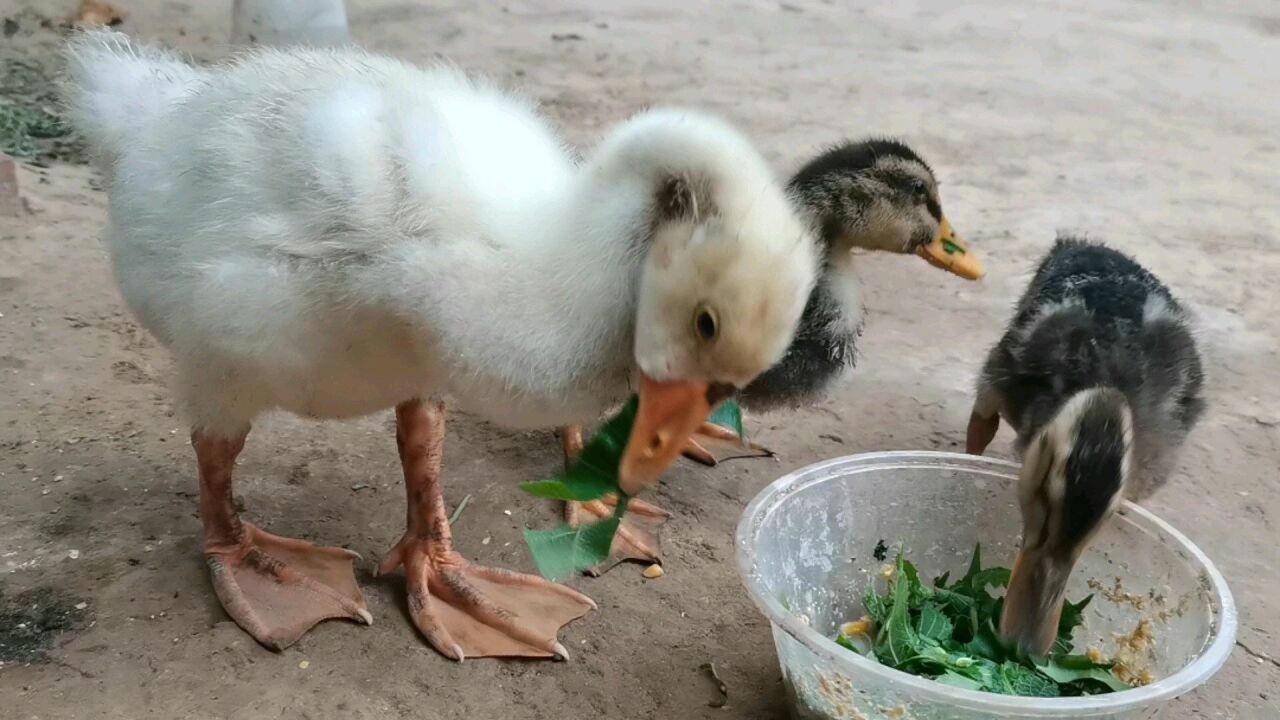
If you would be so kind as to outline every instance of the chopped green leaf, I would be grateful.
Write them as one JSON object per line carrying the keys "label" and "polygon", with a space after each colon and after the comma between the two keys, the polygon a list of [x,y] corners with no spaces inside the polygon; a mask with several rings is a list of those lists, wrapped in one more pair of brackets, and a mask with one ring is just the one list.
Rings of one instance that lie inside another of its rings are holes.
{"label": "chopped green leaf", "polygon": [[708,419],[709,423],[733,430],[745,443],[746,437],[741,408],[735,400],[729,398],[713,411]]}
{"label": "chopped green leaf", "polygon": [[1084,694],[1094,694],[1087,692],[1099,685],[1106,689],[1101,692],[1117,692],[1132,688],[1112,673],[1110,663],[1097,663],[1082,655],[1061,655],[1037,664],[1037,670],[1061,685],[1073,685]]}
{"label": "chopped green leaf", "polygon": [[948,254],[954,254],[958,253],[963,254],[965,253],[965,249],[949,239],[942,239],[943,250]]}
{"label": "chopped green leaf", "polygon": [[[991,590],[1007,587],[1010,574],[1008,568],[983,568],[980,547],[976,547],[964,577],[949,585],[949,573],[924,584],[916,567],[899,554],[895,562],[896,572],[882,595],[873,583],[865,592],[863,602],[876,630],[871,654],[882,664],[957,687],[1002,694],[1042,697],[1073,696],[1112,692],[1130,688],[1110,672],[1111,664],[1093,662],[1086,656],[1070,655],[1072,633],[1083,621],[1083,613],[1091,598],[1064,605],[1054,652],[1049,659],[1032,659],[1004,645],[997,629],[1004,598],[991,594]],[[865,645],[841,635],[836,642],[867,655]]]}
{"label": "chopped green leaf", "polygon": [[920,646],[919,638],[911,623],[909,606],[913,585],[911,578],[906,571],[903,558],[899,554],[897,566],[898,572],[893,582],[892,601],[887,619],[876,635],[875,654],[881,663],[894,667],[898,666],[918,654]]}
{"label": "chopped green leaf", "polygon": [[881,625],[886,621],[889,610],[889,606],[884,597],[878,594],[874,586],[868,588],[864,595],[864,603],[867,615],[872,618],[873,622],[877,625]]}
{"label": "chopped green leaf", "polygon": [[1090,595],[1077,603],[1064,602],[1054,649],[1054,654],[1067,655],[1073,651],[1074,647],[1072,638],[1075,628],[1083,623],[1083,611],[1090,603],[1094,596]]}
{"label": "chopped green leaf", "polygon": [[1035,697],[1055,697],[1060,695],[1059,685],[1035,669],[1013,661],[1007,661],[1000,666],[997,676],[999,691],[1004,694]]}
{"label": "chopped green leaf", "polygon": [[951,641],[954,628],[954,624],[942,611],[938,606],[932,603],[928,603],[922,606],[917,628],[919,636],[930,639],[941,644]]}
{"label": "chopped green leaf", "polygon": [[944,684],[969,690],[979,691],[984,689],[984,684],[979,680],[974,679],[951,670],[946,670],[943,674],[935,678],[937,682]]}

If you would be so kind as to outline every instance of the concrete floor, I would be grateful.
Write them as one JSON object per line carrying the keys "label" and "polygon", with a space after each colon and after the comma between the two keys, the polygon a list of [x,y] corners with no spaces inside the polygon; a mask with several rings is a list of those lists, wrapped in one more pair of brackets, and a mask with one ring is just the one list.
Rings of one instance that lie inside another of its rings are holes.
{"label": "concrete floor", "polygon": [[[281,655],[263,650],[226,618],[211,594],[198,548],[192,457],[168,398],[166,353],[131,322],[115,291],[98,237],[106,204],[86,167],[58,166],[22,174],[35,214],[0,222],[0,619],[29,652],[0,666],[0,718],[711,718],[782,718],[786,710],[767,627],[741,589],[732,562],[732,531],[743,505],[779,472],[830,456],[878,448],[958,448],[968,413],[974,374],[1033,266],[1059,229],[1082,231],[1134,253],[1190,303],[1202,322],[1212,409],[1189,443],[1179,473],[1148,506],[1196,541],[1223,569],[1241,609],[1239,646],[1219,676],[1173,704],[1165,717],[1280,718],[1278,561],[1280,390],[1276,382],[1280,139],[1280,9],[1272,2],[1111,2],[841,3],[830,2],[628,3],[623,10],[586,2],[418,3],[367,0],[349,3],[353,34],[371,49],[421,62],[441,54],[531,93],[574,141],[588,148],[608,126],[647,104],[690,104],[718,111],[749,130],[781,174],[840,137],[890,133],[911,141],[936,167],[948,215],[987,261],[988,280],[970,285],[902,257],[865,258],[868,319],[859,371],[828,400],[811,409],[748,419],[753,434],[780,452],[781,462],[736,462],[711,470],[682,463],[670,473],[657,499],[677,513],[666,533],[667,577],[644,582],[635,566],[576,583],[602,607],[561,634],[576,656],[570,663],[476,661],[453,665],[426,648],[403,614],[402,583],[371,579],[372,563],[400,536],[401,486],[387,416],[322,425],[281,417],[260,424],[243,459],[238,488],[251,516],[278,532],[350,546],[372,559],[359,567],[375,625],[326,623]],[[558,445],[549,433],[511,434],[461,416],[452,424],[446,459],[450,502],[473,496],[455,531],[461,552],[487,564],[530,569],[520,528],[552,524],[558,510],[519,493],[513,484],[558,466]],[[212,59],[224,51],[230,3],[118,0],[132,14],[121,29]],[[48,54],[57,46],[52,30],[0,38],[0,52]],[[60,18],[75,3],[0,0],[0,20],[23,10]],[[709,709],[714,690],[697,668],[714,659],[731,693],[728,710]],[[62,633],[18,634],[19,620]],[[1008,436],[1002,434],[993,452],[1008,455]]]}

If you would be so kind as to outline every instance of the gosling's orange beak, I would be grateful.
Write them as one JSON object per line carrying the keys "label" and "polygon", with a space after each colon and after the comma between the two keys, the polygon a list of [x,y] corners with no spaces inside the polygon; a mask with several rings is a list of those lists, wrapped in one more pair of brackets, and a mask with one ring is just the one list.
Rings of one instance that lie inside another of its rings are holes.
{"label": "gosling's orange beak", "polygon": [[937,234],[931,243],[920,248],[916,253],[935,266],[970,280],[978,280],[986,274],[981,262],[977,257],[956,235],[948,219],[943,215]]}
{"label": "gosling's orange beak", "polygon": [[619,470],[619,487],[626,495],[634,495],[656,483],[660,476],[680,455],[694,431],[706,420],[712,409],[708,396],[708,382],[660,382],[642,374],[637,415]]}
{"label": "gosling's orange beak", "polygon": [[1007,642],[1011,642],[1032,656],[1045,656],[1050,652],[1055,642],[1063,608],[1063,600],[1074,559],[1038,550],[1020,552],[1015,560],[1005,598],[1000,623],[1000,634]]}

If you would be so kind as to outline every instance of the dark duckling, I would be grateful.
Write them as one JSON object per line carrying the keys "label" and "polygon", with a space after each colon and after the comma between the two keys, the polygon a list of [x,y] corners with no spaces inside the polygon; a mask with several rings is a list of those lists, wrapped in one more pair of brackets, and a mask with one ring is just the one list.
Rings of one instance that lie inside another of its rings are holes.
{"label": "dark duckling", "polygon": [[994,437],[1001,417],[1017,431],[1016,447],[1024,459],[1018,486],[1024,536],[1007,593],[1001,623],[1001,634],[1030,654],[1046,654],[1053,646],[1070,571],[1091,540],[1125,498],[1141,500],[1167,481],[1184,440],[1204,410],[1203,372],[1188,313],[1159,279],[1125,254],[1102,245],[1070,237],[1059,239],[1036,271],[1002,339],[991,350],[981,374],[965,443],[969,453],[981,454]]}

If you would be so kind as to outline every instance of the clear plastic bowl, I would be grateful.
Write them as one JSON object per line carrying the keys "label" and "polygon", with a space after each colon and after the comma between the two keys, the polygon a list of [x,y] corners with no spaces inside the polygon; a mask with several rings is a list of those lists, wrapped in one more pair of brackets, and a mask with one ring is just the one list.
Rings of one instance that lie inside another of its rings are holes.
{"label": "clear plastic bowl", "polygon": [[928,580],[945,571],[963,573],[974,545],[981,540],[985,565],[1011,565],[1021,529],[1015,494],[1017,465],[993,459],[937,452],[882,452],[839,458],[804,467],[773,482],[749,504],[737,529],[737,560],[750,596],[771,622],[775,644],[794,717],[804,720],[987,720],[993,718],[1155,718],[1169,700],[1204,683],[1223,665],[1233,646],[1237,625],[1236,606],[1221,574],[1197,547],[1172,527],[1138,506],[1126,503],[1086,551],[1073,573],[1067,598],[1095,595],[1074,638],[1078,648],[1097,647],[1111,658],[1120,648],[1120,638],[1133,632],[1141,620],[1150,620],[1155,636],[1148,650],[1126,659],[1134,671],[1150,671],[1154,683],[1114,694],[1069,698],[1020,698],[959,689],[891,669],[833,643],[838,624],[863,616],[862,593],[878,576],[883,563],[872,556],[878,540],[902,549]]}

